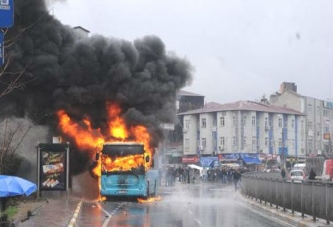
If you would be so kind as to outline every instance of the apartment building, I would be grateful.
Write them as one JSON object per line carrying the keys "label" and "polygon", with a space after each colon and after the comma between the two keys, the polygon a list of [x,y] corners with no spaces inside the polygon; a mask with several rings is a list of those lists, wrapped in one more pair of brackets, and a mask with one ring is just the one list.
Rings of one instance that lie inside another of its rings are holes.
{"label": "apartment building", "polygon": [[[178,123],[174,124],[174,128],[168,130],[166,129],[164,130],[166,138],[160,149],[163,154],[163,162],[166,164],[182,164],[183,148],[183,117],[182,115],[178,115]],[[180,90],[177,94],[177,98],[176,103],[177,113],[185,112],[191,110],[203,108],[204,104],[204,96],[199,94],[189,92],[184,90]]]}
{"label": "apartment building", "polygon": [[327,101],[301,95],[297,91],[297,86],[293,83],[287,82],[283,82],[280,86],[280,90],[274,94],[270,95],[270,103],[273,105],[289,108],[296,110],[302,113],[305,117],[305,123],[304,127],[305,133],[305,150],[300,153],[307,155],[329,154],[333,154],[332,147],[333,119],[333,101]]}
{"label": "apartment building", "polygon": [[201,157],[208,156],[218,156],[225,153],[257,153],[272,154],[290,156],[296,156],[305,155],[305,117],[303,113],[299,111],[284,107],[270,105],[265,99],[260,102],[248,101],[240,101],[232,103],[220,104],[214,102],[206,104],[203,108],[178,114],[183,116],[183,155],[188,159],[196,160]]}

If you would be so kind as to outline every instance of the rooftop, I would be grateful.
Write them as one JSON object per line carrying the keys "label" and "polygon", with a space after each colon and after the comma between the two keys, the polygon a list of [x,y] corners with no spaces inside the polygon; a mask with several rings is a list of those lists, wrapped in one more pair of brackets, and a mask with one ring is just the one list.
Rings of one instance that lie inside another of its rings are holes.
{"label": "rooftop", "polygon": [[203,95],[197,94],[182,90],[181,90],[176,94],[179,96],[196,96],[205,97]]}
{"label": "rooftop", "polygon": [[228,111],[237,111],[241,110],[246,111],[254,111],[261,112],[276,113],[287,114],[304,115],[304,114],[298,111],[288,108],[277,106],[251,101],[239,101],[230,103],[222,104],[221,104],[214,102],[207,103],[203,108],[177,114],[180,115],[198,114],[205,113],[217,112]]}

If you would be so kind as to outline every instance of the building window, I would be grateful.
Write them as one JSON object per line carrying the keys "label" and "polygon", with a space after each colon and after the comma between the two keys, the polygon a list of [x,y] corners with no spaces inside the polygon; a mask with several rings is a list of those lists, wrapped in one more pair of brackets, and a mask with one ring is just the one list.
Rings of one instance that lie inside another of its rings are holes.
{"label": "building window", "polygon": [[307,109],[308,114],[312,114],[313,111],[312,104],[308,104]]}
{"label": "building window", "polygon": [[293,118],[291,121],[291,128],[293,129],[295,125],[295,120]]}
{"label": "building window", "polygon": [[189,146],[189,139],[185,139],[184,152],[186,152],[186,153],[190,151]]}
{"label": "building window", "polygon": [[281,128],[282,128],[282,118],[279,118],[278,121],[278,127]]}
{"label": "building window", "polygon": [[225,126],[225,117],[223,116],[221,117],[220,118],[220,126]]}
{"label": "building window", "polygon": [[189,129],[189,120],[185,120],[185,129]]}
{"label": "building window", "polygon": [[185,148],[188,148],[189,146],[189,139],[185,139]]}
{"label": "building window", "polygon": [[269,138],[265,137],[265,147],[269,146],[268,145],[268,139]]}
{"label": "building window", "polygon": [[202,147],[205,148],[206,148],[207,144],[206,143],[206,138],[202,138]]}
{"label": "building window", "polygon": [[251,123],[252,121],[252,126],[255,126],[256,125],[255,122],[256,124],[255,117],[256,116],[252,116],[252,120]]}
{"label": "building window", "polygon": [[316,114],[319,115],[321,114],[321,111],[320,106],[317,106],[316,109]]}
{"label": "building window", "polygon": [[308,129],[311,130],[313,129],[313,122],[308,122]]}
{"label": "building window", "polygon": [[301,126],[300,124],[301,129],[301,133],[304,134],[304,122],[305,121],[301,120]]}
{"label": "building window", "polygon": [[220,137],[220,145],[223,146],[225,145],[225,137]]}
{"label": "building window", "polygon": [[201,126],[202,128],[206,128],[206,118],[202,118],[202,122]]}
{"label": "building window", "polygon": [[256,137],[252,137],[252,150],[256,150],[256,146],[257,142]]}
{"label": "building window", "polygon": [[236,124],[236,118],[237,117],[233,116],[233,126],[237,125]]}
{"label": "building window", "polygon": [[236,146],[237,145],[236,141],[236,137],[233,137],[233,145]]}
{"label": "building window", "polygon": [[265,129],[268,129],[268,118],[266,116],[264,121]]}
{"label": "building window", "polygon": [[244,127],[246,125],[246,121],[247,119],[245,115],[243,118],[243,123]]}
{"label": "building window", "polygon": [[281,137],[278,142],[280,148],[281,147],[283,146]]}
{"label": "building window", "polygon": [[310,154],[313,150],[313,144],[311,140],[309,140],[308,143],[308,151]]}

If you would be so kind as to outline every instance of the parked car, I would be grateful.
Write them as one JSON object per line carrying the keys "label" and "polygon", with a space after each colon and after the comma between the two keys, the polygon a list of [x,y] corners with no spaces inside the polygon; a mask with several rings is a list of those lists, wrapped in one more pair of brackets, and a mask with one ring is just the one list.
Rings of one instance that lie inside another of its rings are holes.
{"label": "parked car", "polygon": [[291,170],[289,174],[290,180],[293,180],[295,182],[301,182],[301,181],[306,179],[306,175],[304,170],[300,169],[295,169]]}
{"label": "parked car", "polygon": [[306,167],[306,163],[296,163],[293,167],[292,169],[300,169],[304,170]]}

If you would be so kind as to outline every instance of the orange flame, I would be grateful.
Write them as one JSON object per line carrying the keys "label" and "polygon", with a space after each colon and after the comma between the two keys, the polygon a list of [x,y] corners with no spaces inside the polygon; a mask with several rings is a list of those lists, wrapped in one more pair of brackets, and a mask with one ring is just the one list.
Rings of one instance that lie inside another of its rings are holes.
{"label": "orange flame", "polygon": [[75,141],[78,147],[84,150],[93,150],[95,149],[97,145],[100,149],[102,147],[101,146],[105,141],[102,134],[101,135],[100,129],[92,129],[91,126],[89,119],[83,119],[82,124],[83,125],[80,125],[76,122],[73,121],[64,110],[59,110],[57,113],[59,120],[59,126],[64,134],[65,134],[75,139]]}
{"label": "orange flame", "polygon": [[127,138],[128,138],[128,134],[124,120],[120,117],[121,111],[120,107],[115,104],[109,103],[107,103],[108,112],[109,130],[110,135],[116,138],[122,139],[123,140]]}
{"label": "orange flame", "polygon": [[139,203],[149,203],[157,201],[160,201],[161,199],[161,197],[159,196],[155,196],[157,197],[150,197],[146,199],[139,198],[137,199]]}
{"label": "orange flame", "polygon": [[[150,168],[152,159],[147,163],[142,159],[148,155],[152,158],[154,149],[149,146],[151,138],[146,127],[141,125],[137,125],[129,127],[126,124],[124,120],[121,116],[121,109],[117,104],[111,103],[107,103],[106,106],[108,115],[107,118],[107,123],[108,129],[106,134],[103,134],[101,129],[92,127],[90,119],[87,117],[78,122],[70,118],[70,117],[64,110],[60,110],[56,113],[59,119],[59,127],[62,132],[73,139],[79,149],[89,152],[91,156],[89,157],[93,158],[96,150],[101,150],[102,146],[105,142],[127,141],[130,142],[139,142],[144,144],[145,152],[144,157],[130,156],[125,158],[121,157],[111,161],[110,158],[102,158],[103,166],[109,170],[107,171],[125,169],[144,164],[146,170]],[[100,162],[92,172],[99,177],[101,172]]]}
{"label": "orange flame", "polygon": [[102,166],[106,172],[113,171],[125,171],[133,169],[131,168],[136,168],[144,165],[144,161],[142,155],[132,155],[123,157],[119,157],[117,158],[113,161],[112,162],[111,157],[102,155],[102,161],[103,165]]}

